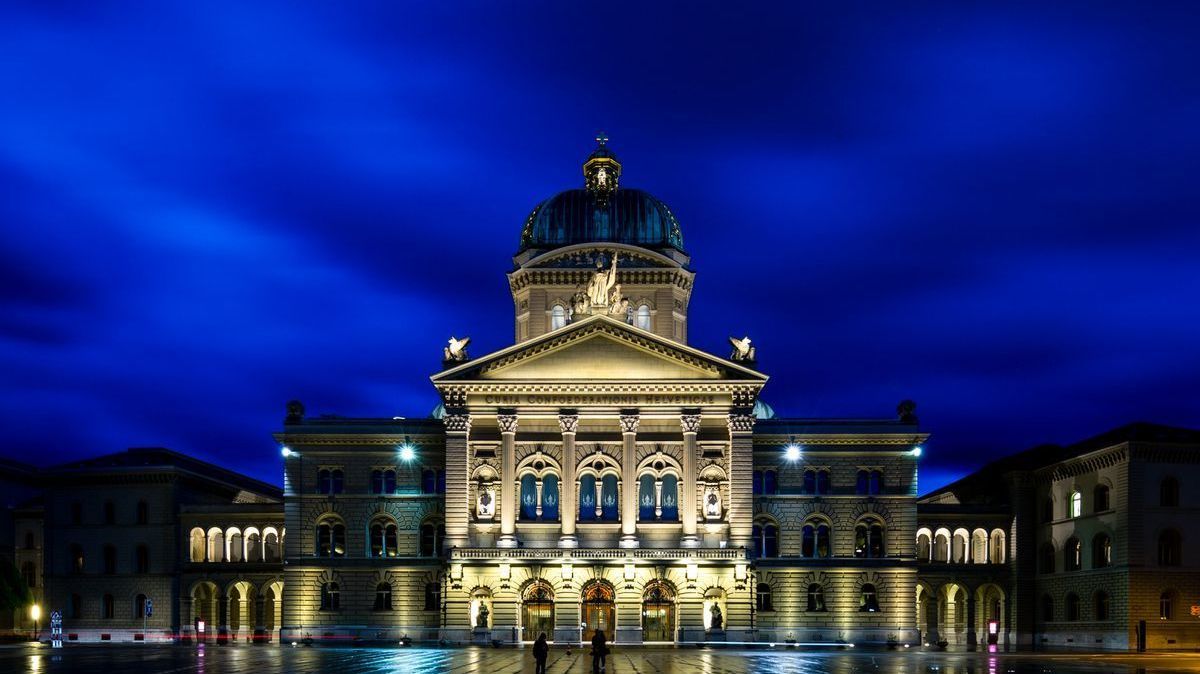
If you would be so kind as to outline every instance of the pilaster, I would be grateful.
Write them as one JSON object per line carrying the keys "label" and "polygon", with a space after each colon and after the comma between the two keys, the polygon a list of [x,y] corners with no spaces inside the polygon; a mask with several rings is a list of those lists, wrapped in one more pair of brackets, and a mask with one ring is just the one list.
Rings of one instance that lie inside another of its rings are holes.
{"label": "pilaster", "polygon": [[467,547],[469,539],[469,517],[470,507],[468,502],[469,450],[468,440],[471,424],[471,416],[463,412],[446,413],[443,419],[446,431],[445,440],[446,486],[445,505],[446,547]]}
{"label": "pilaster", "polygon": [[499,548],[517,548],[517,540],[515,534],[517,484],[515,474],[515,441],[518,419],[516,414],[498,414],[497,419],[501,434],[502,465],[501,470],[501,534],[497,544]]}
{"label": "pilaster", "polygon": [[578,540],[575,534],[575,527],[578,510],[578,503],[576,477],[576,461],[575,442],[579,419],[578,415],[566,410],[558,416],[562,438],[562,478],[560,482],[560,503],[561,533],[559,543],[560,548],[578,548]]}
{"label": "pilaster", "polygon": [[728,517],[731,547],[750,547],[752,542],[753,496],[753,443],[752,439],[755,417],[747,411],[728,415],[728,424],[730,439],[729,453],[727,457],[727,465],[729,484],[729,508]]}
{"label": "pilaster", "polygon": [[622,532],[620,548],[636,548],[639,544],[636,532],[637,505],[636,462],[636,436],[640,420],[639,414],[634,410],[626,410],[620,416],[623,444],[622,459],[621,512]]}
{"label": "pilaster", "polygon": [[690,548],[698,547],[700,542],[697,533],[697,515],[698,509],[696,461],[698,448],[697,441],[701,420],[701,414],[686,413],[681,416],[681,425],[683,437],[683,450],[681,494],[679,501],[682,532],[680,543],[681,547]]}

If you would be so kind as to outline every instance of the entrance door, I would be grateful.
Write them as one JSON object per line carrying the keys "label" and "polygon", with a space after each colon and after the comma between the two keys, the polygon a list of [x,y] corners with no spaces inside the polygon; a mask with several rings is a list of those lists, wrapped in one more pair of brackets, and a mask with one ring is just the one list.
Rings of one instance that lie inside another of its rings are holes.
{"label": "entrance door", "polygon": [[598,630],[603,630],[608,641],[612,641],[614,636],[615,622],[615,611],[614,596],[612,588],[606,584],[598,581],[592,581],[582,590],[582,606],[583,638],[584,642],[590,642]]}
{"label": "entrance door", "polygon": [[660,582],[655,582],[648,587],[643,597],[642,618],[643,640],[648,642],[653,641],[674,641],[674,595],[670,588]]}
{"label": "entrance door", "polygon": [[538,580],[525,590],[523,601],[523,631],[522,640],[527,641],[535,641],[540,633],[545,633],[549,641],[554,641],[554,597],[552,588],[543,581]]}

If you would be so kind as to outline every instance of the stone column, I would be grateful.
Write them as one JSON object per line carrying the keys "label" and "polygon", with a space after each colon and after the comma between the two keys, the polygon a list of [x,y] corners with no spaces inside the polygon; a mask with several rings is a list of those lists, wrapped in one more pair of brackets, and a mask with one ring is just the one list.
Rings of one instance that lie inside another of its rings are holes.
{"label": "stone column", "polygon": [[626,410],[620,416],[623,443],[622,462],[622,479],[621,510],[622,534],[619,545],[623,548],[635,548],[639,546],[636,531],[637,503],[636,458],[636,435],[640,420],[639,414],[633,410]]}
{"label": "stone column", "polygon": [[966,607],[967,613],[966,636],[966,643],[968,647],[973,649],[978,645],[976,628],[977,624],[977,615],[976,617],[977,606],[976,597],[974,592],[969,592],[967,596],[967,603]]}
{"label": "stone column", "polygon": [[501,507],[501,534],[497,544],[501,548],[517,548],[517,540],[515,533],[517,494],[517,487],[515,475],[515,438],[518,419],[515,414],[498,414],[497,419],[501,433],[502,466]]}
{"label": "stone column", "polygon": [[578,548],[578,540],[575,534],[576,519],[578,511],[578,502],[576,478],[576,464],[575,441],[579,419],[578,415],[571,412],[564,411],[559,417],[560,428],[562,433],[562,477],[560,481],[560,503],[561,533],[559,543],[560,548]]}
{"label": "stone column", "polygon": [[683,414],[681,418],[683,437],[682,481],[680,485],[679,507],[682,527],[681,547],[690,548],[698,547],[700,542],[697,533],[697,510],[698,506],[696,461],[697,449],[697,439],[701,421],[701,414]]}
{"label": "stone column", "polygon": [[265,596],[260,592],[255,595],[254,603],[253,638],[256,641],[267,641],[266,629],[265,610],[266,605]]}
{"label": "stone column", "polygon": [[752,494],[753,450],[752,437],[755,417],[747,412],[730,414],[728,420],[730,443],[727,464],[729,483],[729,507],[727,518],[729,525],[730,546],[735,547],[751,547],[752,541],[753,498]]}
{"label": "stone column", "polygon": [[470,460],[468,439],[471,425],[471,417],[463,411],[447,413],[443,419],[446,431],[445,442],[446,485],[445,504],[446,511],[445,518],[446,532],[445,545],[449,548],[460,548],[467,547],[469,540],[469,515],[470,511],[468,481]]}
{"label": "stone column", "polygon": [[229,599],[227,595],[222,594],[217,601],[217,639],[218,643],[225,643],[228,641],[230,629],[229,624]]}

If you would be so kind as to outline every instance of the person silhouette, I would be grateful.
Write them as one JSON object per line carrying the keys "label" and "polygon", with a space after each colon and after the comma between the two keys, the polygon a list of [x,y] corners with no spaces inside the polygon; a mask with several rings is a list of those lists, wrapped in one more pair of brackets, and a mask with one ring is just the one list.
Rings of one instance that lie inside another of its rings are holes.
{"label": "person silhouette", "polygon": [[606,638],[603,630],[597,630],[592,640],[592,669],[594,674],[598,674],[605,671],[605,660],[608,653],[608,648],[606,644]]}
{"label": "person silhouette", "polygon": [[546,662],[549,650],[546,635],[543,631],[540,633],[533,646],[533,656],[535,660],[535,674],[545,674],[546,670]]}

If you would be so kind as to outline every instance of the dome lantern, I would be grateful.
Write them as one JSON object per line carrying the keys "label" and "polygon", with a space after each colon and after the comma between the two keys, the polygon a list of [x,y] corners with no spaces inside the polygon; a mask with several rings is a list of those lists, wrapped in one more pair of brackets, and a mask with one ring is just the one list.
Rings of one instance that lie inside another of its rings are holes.
{"label": "dome lantern", "polygon": [[608,137],[602,131],[596,135],[597,147],[588,157],[583,166],[586,190],[594,196],[598,205],[603,206],[607,204],[610,196],[618,187],[621,170],[621,165],[614,154],[607,147]]}

